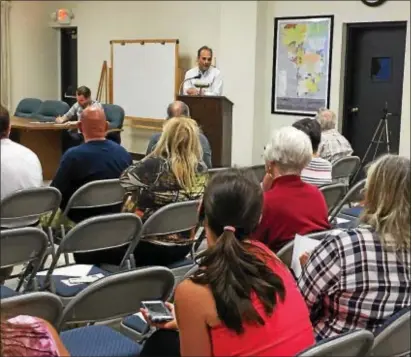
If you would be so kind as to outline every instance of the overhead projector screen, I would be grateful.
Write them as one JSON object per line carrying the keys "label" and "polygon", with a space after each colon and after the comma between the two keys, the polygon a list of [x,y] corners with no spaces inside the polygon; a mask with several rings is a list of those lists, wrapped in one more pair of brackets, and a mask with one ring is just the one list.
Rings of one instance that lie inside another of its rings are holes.
{"label": "overhead projector screen", "polygon": [[164,42],[157,41],[149,42],[143,40],[123,41],[112,41],[113,98],[113,103],[122,106],[127,117],[131,117],[145,119],[165,119],[167,105],[175,100],[176,80],[178,53],[177,48],[178,44],[178,40],[168,40]]}

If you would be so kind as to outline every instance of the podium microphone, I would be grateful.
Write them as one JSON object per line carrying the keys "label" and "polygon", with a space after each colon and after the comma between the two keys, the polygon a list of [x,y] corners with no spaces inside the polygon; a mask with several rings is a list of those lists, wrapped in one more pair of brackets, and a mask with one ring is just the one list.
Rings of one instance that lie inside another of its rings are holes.
{"label": "podium microphone", "polygon": [[180,96],[182,93],[182,89],[185,82],[191,80],[195,79],[199,79],[201,78],[201,74],[199,72],[199,74],[193,77],[188,78],[183,81],[182,82],[179,88],[179,91],[178,92]]}

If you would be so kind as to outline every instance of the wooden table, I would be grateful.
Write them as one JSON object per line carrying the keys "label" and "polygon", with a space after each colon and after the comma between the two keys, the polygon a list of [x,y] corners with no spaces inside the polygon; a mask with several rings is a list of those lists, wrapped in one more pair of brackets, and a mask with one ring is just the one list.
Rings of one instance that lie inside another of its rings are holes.
{"label": "wooden table", "polygon": [[52,180],[54,177],[60,162],[62,154],[62,144],[61,139],[63,130],[76,128],[76,123],[57,124],[50,122],[39,122],[34,119],[16,117],[12,117],[11,120],[12,133],[11,138],[30,149],[37,154],[41,163],[43,171],[43,180]]}

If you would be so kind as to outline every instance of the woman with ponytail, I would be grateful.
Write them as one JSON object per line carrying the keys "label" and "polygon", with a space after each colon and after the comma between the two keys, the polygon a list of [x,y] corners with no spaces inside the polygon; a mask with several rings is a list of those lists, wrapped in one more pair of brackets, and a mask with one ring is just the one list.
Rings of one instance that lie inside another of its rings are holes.
{"label": "woman with ponytail", "polygon": [[[175,293],[175,307],[168,305],[172,313],[176,309],[175,320],[164,325],[155,325],[161,329],[153,334],[144,347],[140,356],[293,356],[315,343],[307,308],[287,267],[264,245],[251,239],[252,234],[258,225],[262,210],[262,191],[257,181],[243,170],[231,169],[214,176],[206,189],[199,213],[200,219],[204,223],[208,247],[198,258],[199,270],[190,278],[179,284]],[[148,318],[146,310],[141,312]]]}

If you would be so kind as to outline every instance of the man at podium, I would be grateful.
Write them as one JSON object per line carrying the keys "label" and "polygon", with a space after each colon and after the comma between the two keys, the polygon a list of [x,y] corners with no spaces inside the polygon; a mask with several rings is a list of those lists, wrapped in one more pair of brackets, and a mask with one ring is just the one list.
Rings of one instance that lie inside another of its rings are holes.
{"label": "man at podium", "polygon": [[197,95],[220,96],[222,95],[223,83],[220,70],[211,65],[212,61],[213,53],[212,49],[207,46],[203,46],[198,50],[197,57],[198,66],[186,72],[183,87],[183,93],[186,95]]}

